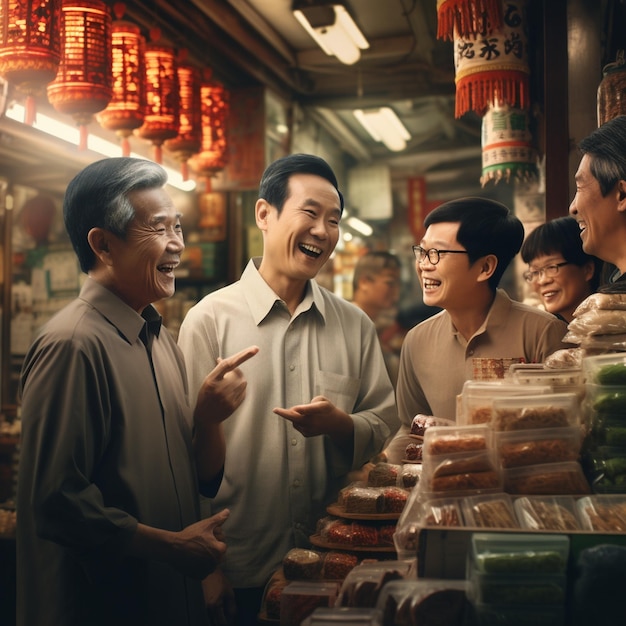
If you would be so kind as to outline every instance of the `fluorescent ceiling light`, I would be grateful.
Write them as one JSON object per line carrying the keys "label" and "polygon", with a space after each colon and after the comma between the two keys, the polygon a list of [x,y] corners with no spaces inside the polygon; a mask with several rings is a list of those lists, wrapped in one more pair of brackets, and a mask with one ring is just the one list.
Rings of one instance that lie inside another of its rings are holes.
{"label": "fluorescent ceiling light", "polygon": [[373,235],[373,229],[370,225],[356,217],[351,216],[346,219],[346,224],[351,228],[362,235],[367,237]]}
{"label": "fluorescent ceiling light", "polygon": [[353,111],[355,116],[375,141],[384,143],[387,148],[392,151],[400,151],[406,149],[406,143],[412,137],[392,109],[388,107],[383,107],[376,110],[366,111],[358,109]]}
{"label": "fluorescent ceiling light", "polygon": [[326,4],[324,5],[305,6],[293,9],[294,16],[327,55],[334,56],[341,62],[348,65],[352,65],[360,59],[361,50],[369,48],[369,44],[344,6],[340,4]]}
{"label": "fluorescent ceiling light", "polygon": [[[75,146],[79,146],[80,132],[76,126],[64,123],[38,112],[32,127],[38,130]],[[115,157],[120,156],[120,145],[91,134],[88,137],[88,150],[106,157]],[[192,191],[196,186],[195,180],[183,180],[181,173],[163,165],[168,175],[168,184],[183,191]],[[5,117],[22,123],[24,119],[24,106],[14,103],[5,113]],[[131,157],[146,159],[143,155],[131,152]]]}

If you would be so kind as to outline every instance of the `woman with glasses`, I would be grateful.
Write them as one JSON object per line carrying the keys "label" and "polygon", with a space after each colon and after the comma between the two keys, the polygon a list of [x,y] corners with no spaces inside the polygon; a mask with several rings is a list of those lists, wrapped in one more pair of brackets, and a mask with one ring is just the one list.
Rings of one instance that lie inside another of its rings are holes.
{"label": "woman with glasses", "polygon": [[602,271],[602,262],[598,258],[583,252],[579,226],[574,218],[569,216],[552,220],[535,228],[525,239],[520,252],[522,258],[529,268],[524,274],[524,278],[539,297],[545,310],[569,323],[573,318],[573,312],[581,302],[598,288]]}

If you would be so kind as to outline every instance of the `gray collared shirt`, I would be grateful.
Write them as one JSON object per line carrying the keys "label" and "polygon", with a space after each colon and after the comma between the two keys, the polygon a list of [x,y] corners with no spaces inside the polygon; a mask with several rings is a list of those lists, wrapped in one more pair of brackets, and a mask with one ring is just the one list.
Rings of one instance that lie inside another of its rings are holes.
{"label": "gray collared shirt", "polygon": [[[160,326],[158,313],[149,306],[141,316],[98,283],[88,278],[79,297],[47,323],[27,354],[23,369],[22,436],[17,499],[18,619],[19,626],[107,624],[204,625],[207,619],[200,584],[187,578],[163,563],[124,556],[124,548],[139,522],[153,527],[177,531],[199,519],[198,485],[191,449],[192,427],[183,357],[170,334]],[[146,324],[151,331],[152,366],[140,334]]]}

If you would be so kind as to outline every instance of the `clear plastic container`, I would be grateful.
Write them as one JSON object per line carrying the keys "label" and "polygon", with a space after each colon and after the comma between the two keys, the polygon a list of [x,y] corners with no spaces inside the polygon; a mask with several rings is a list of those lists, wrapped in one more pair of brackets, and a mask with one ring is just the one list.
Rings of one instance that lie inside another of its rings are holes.
{"label": "clear plastic container", "polygon": [[430,428],[425,432],[423,447],[423,456],[429,456],[448,455],[479,450],[485,450],[492,447],[492,434],[491,429],[484,425],[473,425],[469,426],[438,426]]}
{"label": "clear plastic container", "polygon": [[493,418],[491,424],[494,431],[505,431],[542,428],[571,427],[580,425],[579,400],[575,393],[570,392],[507,398],[495,398],[493,404]]}
{"label": "clear plastic container", "polygon": [[393,561],[383,561],[359,565],[350,572],[343,582],[336,600],[335,606],[342,607],[350,607],[373,608],[382,589],[392,581],[402,580],[406,578],[411,570],[411,562],[403,560],[395,560]]}
{"label": "clear plastic container", "polygon": [[526,605],[520,606],[500,606],[491,604],[487,605],[476,603],[473,607],[476,626],[565,626],[565,611],[563,606],[548,606],[530,607]]}
{"label": "clear plastic container", "polygon": [[[584,379],[586,383],[615,385],[615,380],[623,380],[623,372],[622,367],[626,366],[626,353],[612,353],[610,354],[604,354],[585,357],[582,362],[582,367]],[[619,367],[613,369],[614,364]],[[614,372],[614,376],[611,376],[611,372]],[[610,380],[614,382],[606,382]]]}
{"label": "clear plastic container", "polygon": [[473,533],[471,541],[469,557],[469,571],[475,571],[485,574],[499,575],[524,574],[528,575],[543,574],[562,574],[566,572],[570,545],[570,541],[568,535],[532,533],[490,533]]}
{"label": "clear plastic container", "polygon": [[495,451],[486,449],[473,452],[463,452],[455,454],[432,456],[428,456],[424,459],[421,485],[425,492],[435,493],[458,494],[469,492],[473,493],[483,490],[502,490],[502,474]]}
{"label": "clear plastic container", "polygon": [[575,509],[575,499],[570,496],[529,496],[515,499],[514,506],[517,517],[522,527],[531,530],[545,530],[567,532],[581,529],[580,528]]}
{"label": "clear plastic container", "polygon": [[561,428],[548,428],[497,432],[495,440],[500,462],[503,468],[518,467],[537,464],[557,462],[575,461],[579,459],[581,444],[581,432],[579,427],[565,427]]}
{"label": "clear plastic container", "polygon": [[578,462],[567,462],[563,463],[554,463],[528,466],[503,470],[504,486],[504,491],[514,495],[553,495],[557,494],[568,495],[585,495],[590,493],[590,486]]}
{"label": "clear plastic container", "polygon": [[577,500],[576,507],[581,526],[583,530],[598,532],[626,532],[626,495],[610,494],[584,497]]}
{"label": "clear plastic container", "polygon": [[395,626],[399,624],[464,624],[470,608],[467,598],[467,585],[465,580],[419,579],[389,582],[384,588],[378,598],[376,607],[383,615],[384,626]]}
{"label": "clear plastic container", "polygon": [[416,489],[412,493],[397,523],[393,539],[398,558],[408,558],[415,557],[418,546],[419,531],[426,526],[460,527],[464,525],[459,498],[435,498]]}
{"label": "clear plastic container", "polygon": [[500,528],[509,529],[518,528],[519,524],[516,517],[511,498],[508,494],[504,493],[489,494],[464,497],[461,502],[463,516],[466,526],[481,528]]}
{"label": "clear plastic container", "polygon": [[318,607],[302,622],[302,626],[330,626],[346,624],[352,626],[382,626],[382,613],[376,609],[337,607],[332,608]]}
{"label": "clear plastic container", "polygon": [[295,581],[287,585],[282,591],[280,605],[280,626],[300,626],[303,620],[312,613],[316,607],[333,607],[337,597],[339,586],[336,582],[324,581],[315,582],[309,581],[305,582]]}
{"label": "clear plastic container", "polygon": [[460,406],[456,421],[458,425],[490,424],[492,418],[493,400],[497,397],[513,397],[530,394],[537,395],[552,393],[552,387],[548,385],[523,386],[516,382],[509,380],[504,381],[465,381],[461,395]]}
{"label": "clear plastic container", "polygon": [[538,575],[540,574],[524,575],[483,574],[474,571],[470,573],[468,591],[469,597],[473,603],[482,604],[529,606],[564,606],[566,589],[566,574]]}

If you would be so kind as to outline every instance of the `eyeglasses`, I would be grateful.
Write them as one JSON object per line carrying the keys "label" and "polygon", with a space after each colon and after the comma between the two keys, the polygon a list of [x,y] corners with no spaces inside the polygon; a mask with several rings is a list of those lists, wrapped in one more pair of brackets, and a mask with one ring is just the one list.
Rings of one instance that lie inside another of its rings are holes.
{"label": "eyeglasses", "polygon": [[453,253],[460,254],[468,254],[468,251],[464,250],[440,250],[433,248],[427,250],[418,245],[414,245],[412,248],[415,257],[418,262],[423,262],[428,257],[429,261],[432,265],[436,265],[440,260],[440,255]]}
{"label": "eyeglasses", "polygon": [[531,283],[535,282],[545,275],[547,277],[552,277],[556,276],[559,272],[559,268],[566,265],[571,264],[568,262],[560,262],[562,263],[552,264],[544,267],[538,270],[527,271],[523,274],[523,278],[528,282]]}

